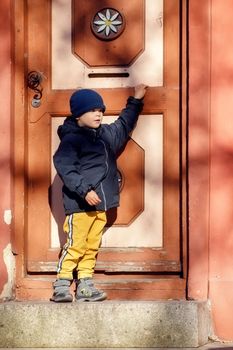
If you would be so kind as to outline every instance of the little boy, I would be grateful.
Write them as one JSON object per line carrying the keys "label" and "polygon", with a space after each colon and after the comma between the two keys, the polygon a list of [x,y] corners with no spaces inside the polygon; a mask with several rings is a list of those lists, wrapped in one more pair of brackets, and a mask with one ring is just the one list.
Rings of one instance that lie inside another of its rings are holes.
{"label": "little boy", "polygon": [[75,295],[76,301],[100,301],[107,298],[106,293],[95,288],[92,279],[96,262],[96,257],[100,246],[103,229],[106,224],[106,210],[119,206],[119,189],[116,160],[120,151],[127,141],[130,133],[133,129],[143,106],[142,100],[146,92],[147,86],[141,84],[136,86],[134,96],[128,98],[126,107],[122,111],[118,119],[112,124],[101,124],[105,107],[102,97],[95,90],[83,89],[74,92],[70,99],[70,107],[72,115],[66,118],[63,125],[59,126],[58,132],[61,142],[54,156],[54,165],[63,182],[63,198],[66,217],[64,224],[64,231],[67,235],[67,241],[63,248],[57,269],[57,278],[53,285],[54,291],[51,300],[55,302],[72,302],[73,298],[69,288],[73,280],[73,273],[76,269],[78,278]]}

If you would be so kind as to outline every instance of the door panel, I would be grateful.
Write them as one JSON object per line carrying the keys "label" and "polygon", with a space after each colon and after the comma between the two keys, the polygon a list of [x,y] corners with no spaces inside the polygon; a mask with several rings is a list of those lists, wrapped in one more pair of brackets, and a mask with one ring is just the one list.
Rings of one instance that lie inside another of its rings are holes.
{"label": "door panel", "polygon": [[[87,15],[88,28],[85,27],[85,36],[79,36],[80,25],[74,28],[78,18],[71,9],[93,3],[89,1],[73,1],[73,8],[68,0],[38,1],[28,0],[27,12],[28,16],[28,71],[41,71],[43,92],[40,107],[35,108],[30,104],[36,91],[28,90],[28,112],[26,157],[27,169],[27,231],[26,235],[27,253],[26,258],[27,272],[54,272],[60,249],[64,241],[62,226],[64,216],[61,206],[60,182],[54,171],[51,159],[58,142],[56,134],[56,127],[69,113],[69,98],[73,90],[78,87],[94,88],[102,95],[107,106],[105,122],[109,122],[117,116],[129,95],[133,93],[132,87],[139,82],[148,83],[150,87],[145,100],[145,108],[133,133],[131,141],[117,162],[124,184],[121,193],[121,204],[116,217],[111,216],[111,224],[106,229],[103,239],[101,251],[98,257],[97,270],[104,272],[134,272],[181,273],[181,248],[180,204],[181,192],[180,103],[180,0],[137,1],[139,14],[145,11],[141,18],[140,30],[144,41],[143,48],[130,62],[127,55],[126,60],[111,61],[112,57],[117,58],[117,53],[124,56],[121,40],[124,44],[126,49],[129,44],[124,37],[125,33],[130,33],[130,29],[133,24],[130,7],[124,10],[125,2],[121,1],[122,7],[117,7],[118,1],[98,1]],[[90,22],[95,14],[104,9],[106,16],[106,8],[117,8],[122,14],[126,21],[126,27],[120,36],[110,42],[101,40],[92,33]],[[85,52],[87,48],[82,41],[88,35],[95,43],[94,51],[98,57],[98,42],[103,50],[112,50],[107,63],[103,64],[103,56],[99,57],[98,67],[92,62],[87,62],[90,57]],[[74,52],[74,38],[76,32],[79,48],[85,55],[81,58]],[[132,177],[136,167],[138,171],[138,177]],[[137,158],[137,163],[130,162],[132,158]]]}
{"label": "door panel", "polygon": [[[163,43],[163,0],[150,0],[144,1],[138,0],[130,1],[118,0],[105,2],[79,1],[73,3],[77,5],[72,10],[71,1],[66,0],[52,1],[52,85],[53,89],[74,89],[84,86],[88,88],[107,88],[126,87],[134,85],[141,81],[143,74],[143,81],[150,86],[163,86]],[[107,6],[108,3],[112,7],[120,8],[126,19],[129,22],[123,34],[118,39],[108,43],[97,40],[90,30],[90,23],[99,6],[99,9]],[[98,55],[91,51],[94,45],[98,53],[100,49],[102,54],[106,58],[109,51],[113,50],[112,55],[116,62],[105,62],[105,66],[101,62],[97,64]],[[75,24],[79,25],[77,11],[79,2],[82,9],[81,18],[85,18],[85,31],[81,24],[77,29]],[[72,44],[77,41],[82,45],[83,57],[79,58]],[[90,62],[85,62],[85,52],[90,50],[90,57],[96,57],[92,67]],[[135,53],[129,54],[128,52],[134,43],[141,41],[140,47],[135,49]],[[86,3],[91,3],[91,11],[84,8]],[[90,36],[91,43],[85,40],[85,36]],[[139,14],[134,14],[135,9],[138,9]],[[74,31],[72,40],[72,22]],[[121,73],[127,76],[120,77]],[[118,58],[122,60],[117,64]],[[142,24],[137,28],[139,22]],[[105,47],[106,44],[111,46]],[[125,34],[130,36],[125,37]]]}

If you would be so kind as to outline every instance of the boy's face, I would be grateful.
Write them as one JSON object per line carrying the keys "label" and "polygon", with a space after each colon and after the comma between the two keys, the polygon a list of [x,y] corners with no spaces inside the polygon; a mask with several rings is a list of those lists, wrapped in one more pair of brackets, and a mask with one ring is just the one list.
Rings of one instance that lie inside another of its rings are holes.
{"label": "boy's face", "polygon": [[79,126],[82,127],[87,127],[95,129],[99,127],[101,124],[103,117],[103,111],[100,109],[95,109],[85,113],[76,119]]}

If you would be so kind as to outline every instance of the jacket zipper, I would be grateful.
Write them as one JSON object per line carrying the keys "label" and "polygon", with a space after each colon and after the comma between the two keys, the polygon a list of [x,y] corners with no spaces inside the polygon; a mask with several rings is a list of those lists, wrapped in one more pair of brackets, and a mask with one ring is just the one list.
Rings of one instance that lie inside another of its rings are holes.
{"label": "jacket zipper", "polygon": [[[100,140],[101,142],[104,146],[104,147],[106,158],[105,162],[106,168],[105,177],[108,172],[108,167],[109,169],[108,162],[108,154],[105,143],[103,142],[105,141]],[[104,204],[105,212],[107,209],[106,198],[105,193],[104,191],[102,182],[100,183],[102,194],[103,194]]]}

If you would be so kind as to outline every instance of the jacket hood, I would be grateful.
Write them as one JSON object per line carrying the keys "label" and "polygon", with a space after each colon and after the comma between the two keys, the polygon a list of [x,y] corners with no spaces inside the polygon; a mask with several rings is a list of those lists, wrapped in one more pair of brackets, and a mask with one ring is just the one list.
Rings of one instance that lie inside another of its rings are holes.
{"label": "jacket hood", "polygon": [[77,132],[78,128],[79,128],[77,124],[76,119],[72,116],[70,116],[66,118],[63,124],[59,126],[57,132],[60,139],[62,139],[65,135],[69,133],[73,133]]}

